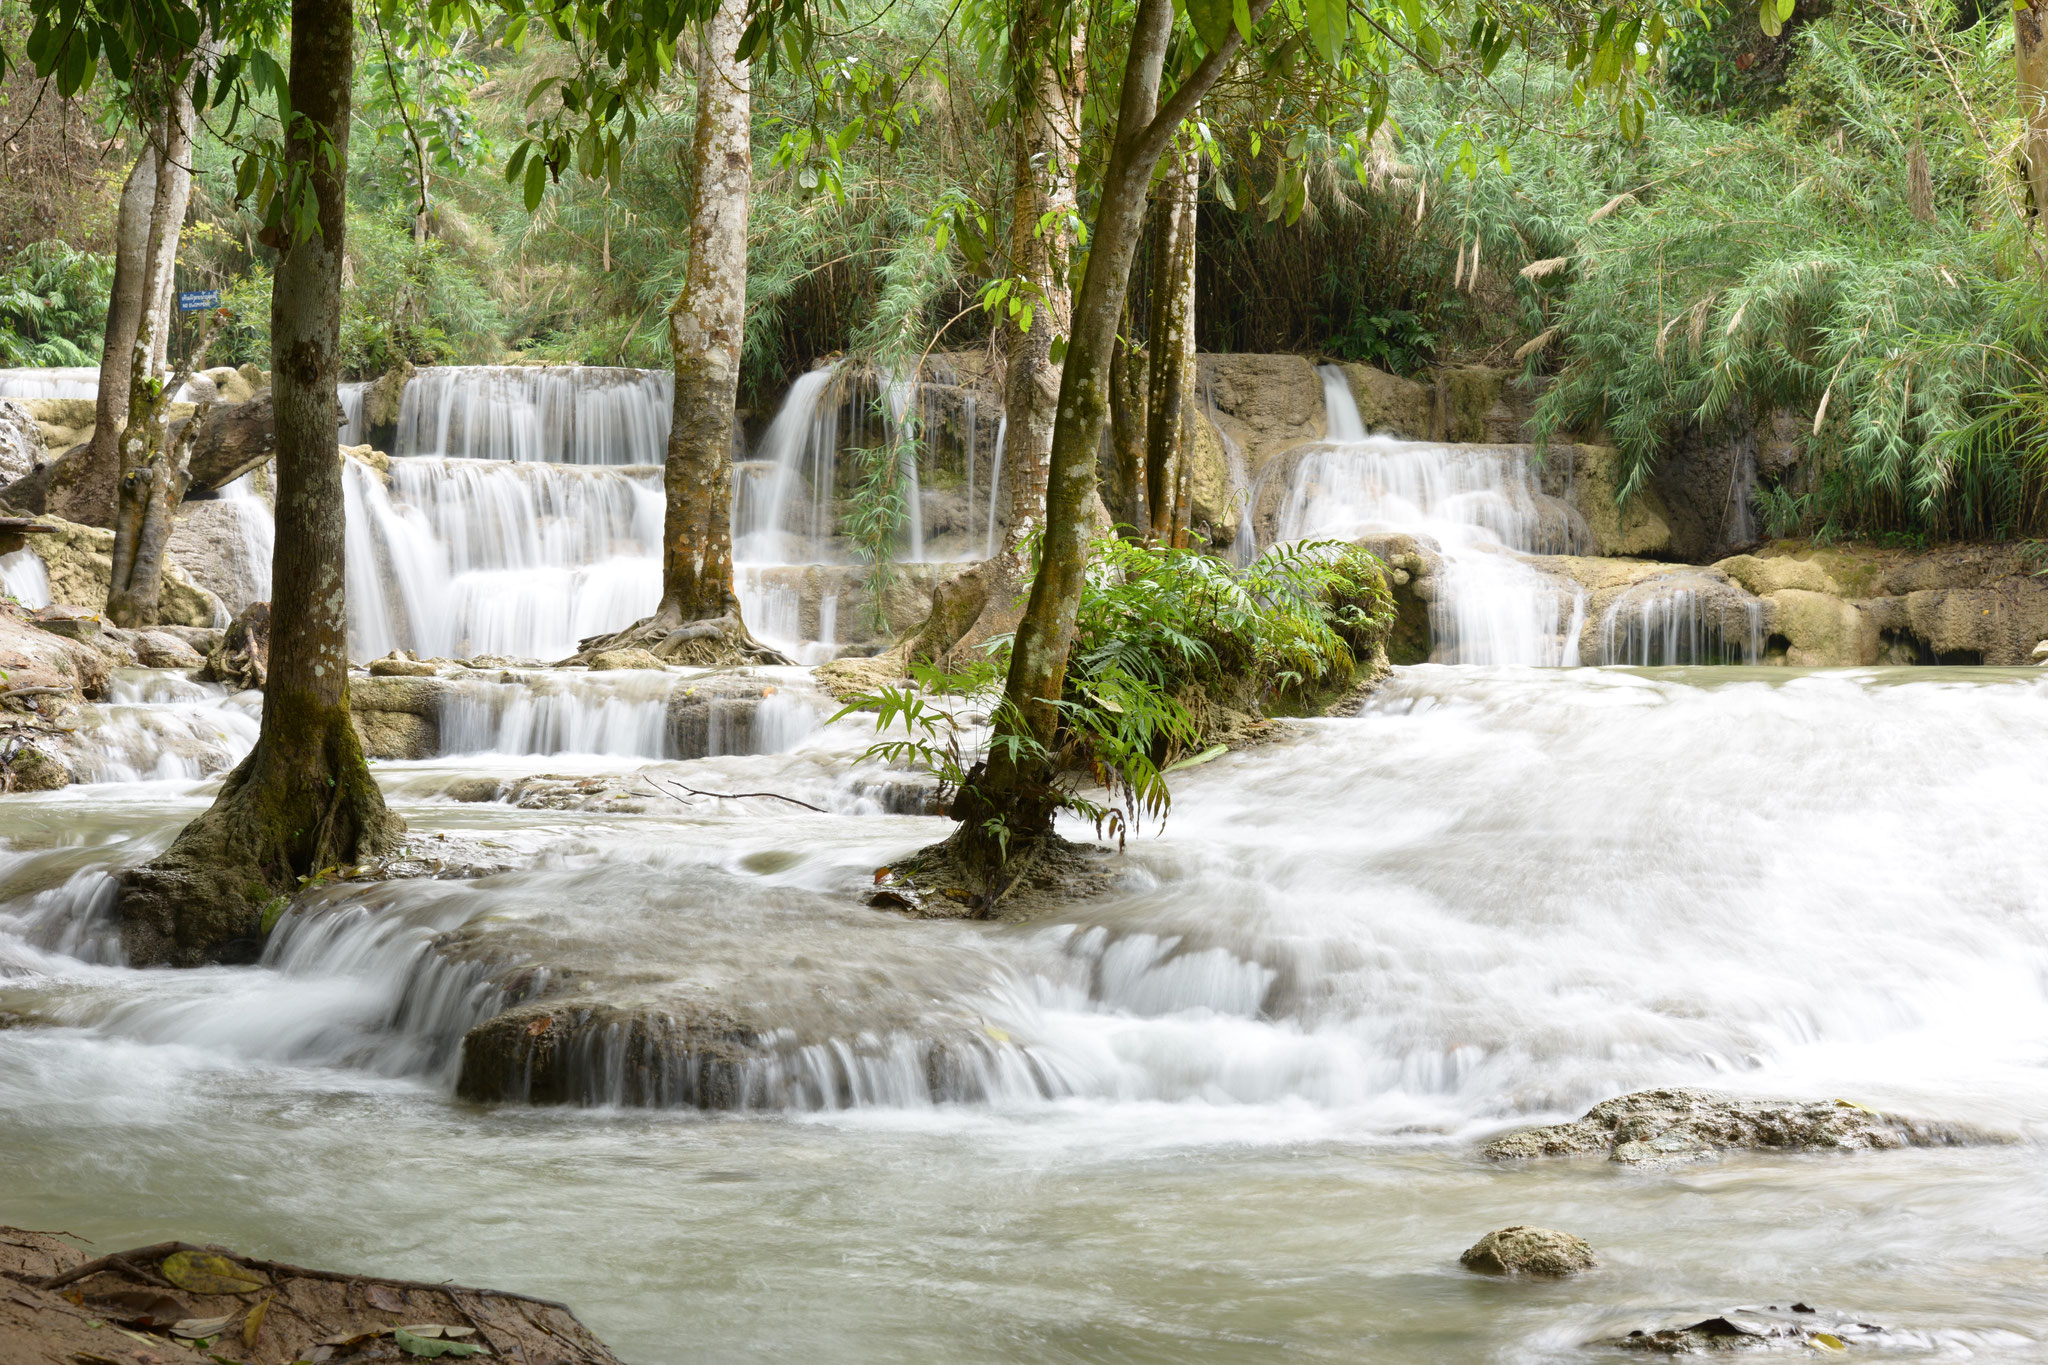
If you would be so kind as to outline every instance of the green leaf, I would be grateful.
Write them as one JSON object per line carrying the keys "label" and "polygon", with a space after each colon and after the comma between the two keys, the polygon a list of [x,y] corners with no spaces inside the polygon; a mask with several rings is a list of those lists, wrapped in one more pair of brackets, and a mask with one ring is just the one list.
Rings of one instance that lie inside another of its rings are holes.
{"label": "green leaf", "polygon": [[1186,9],[1190,20],[1204,46],[1211,51],[1219,50],[1228,39],[1233,22],[1233,0],[1186,0]]}
{"label": "green leaf", "polygon": [[1317,50],[1329,64],[1335,65],[1341,58],[1349,32],[1347,0],[1305,0],[1306,27]]}
{"label": "green leaf", "polygon": [[1164,771],[1169,773],[1209,763],[1229,752],[1227,745],[1218,744],[1210,747],[1198,754],[1178,761],[1168,766]]}
{"label": "green leaf", "polygon": [[539,158],[531,158],[527,165],[525,177],[524,200],[527,211],[531,213],[538,209],[544,196],[546,181],[546,162]]}
{"label": "green leaf", "polygon": [[484,1353],[481,1346],[446,1340],[423,1337],[399,1327],[394,1330],[394,1340],[399,1347],[408,1354],[420,1358],[435,1358],[443,1356],[466,1357]]}

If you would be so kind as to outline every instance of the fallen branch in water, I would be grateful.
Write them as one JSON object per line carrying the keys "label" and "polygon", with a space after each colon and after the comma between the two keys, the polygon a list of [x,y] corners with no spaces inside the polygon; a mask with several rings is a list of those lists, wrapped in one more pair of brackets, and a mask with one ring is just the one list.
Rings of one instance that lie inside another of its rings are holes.
{"label": "fallen branch in water", "polygon": [[[799,799],[773,792],[723,793],[711,792],[693,788],[679,782],[672,782],[673,786],[692,797],[705,797],[722,800],[742,799],[759,797],[783,801],[819,813],[831,813],[825,809]],[[685,798],[672,791],[664,790],[653,778],[642,778],[658,793],[680,801]]]}

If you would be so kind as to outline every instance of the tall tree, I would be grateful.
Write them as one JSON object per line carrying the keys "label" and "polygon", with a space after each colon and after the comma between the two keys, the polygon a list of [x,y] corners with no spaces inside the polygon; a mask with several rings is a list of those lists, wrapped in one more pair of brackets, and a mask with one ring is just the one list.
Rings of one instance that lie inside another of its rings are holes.
{"label": "tall tree", "polygon": [[275,623],[260,735],[250,755],[230,774],[213,806],[184,829],[166,854],[125,875],[119,900],[123,942],[132,961],[179,963],[252,958],[260,947],[266,907],[293,893],[302,877],[377,855],[391,847],[404,825],[387,811],[349,717],[342,478],[336,447],[341,272],[346,243],[345,195],[355,17],[352,0],[293,0],[282,159],[302,178],[304,201],[288,206],[273,290],[271,325],[278,476],[272,617]]}
{"label": "tall tree", "polygon": [[1145,492],[1151,538],[1160,543],[1176,543],[1177,484],[1184,478],[1193,424],[1195,267],[1198,151],[1190,144],[1173,149],[1159,187],[1150,286],[1150,335],[1146,349],[1150,360],[1146,408]]}
{"label": "tall tree", "polygon": [[692,160],[692,210],[686,279],[668,317],[674,377],[674,408],[667,452],[662,601],[656,619],[663,626],[736,615],[730,536],[731,461],[739,369],[744,336],[751,173],[751,106],[749,65],[735,55],[746,21],[746,0],[720,0],[700,31]]}
{"label": "tall tree", "polygon": [[2022,167],[2027,178],[2034,216],[2048,221],[2048,29],[2044,29],[2044,15],[2048,7],[2033,0],[2013,0],[2017,89],[2024,124],[2020,151]]}
{"label": "tall tree", "polygon": [[130,628],[156,624],[164,556],[172,518],[190,480],[186,459],[199,423],[187,423],[185,440],[170,441],[166,421],[171,394],[162,373],[173,315],[176,260],[190,194],[194,114],[190,81],[202,67],[193,61],[185,77],[163,82],[161,139],[157,144],[151,224],[141,283],[142,299],[155,303],[143,310],[135,336],[129,368],[128,420],[119,443],[120,477],[117,489],[108,614],[117,625]]}
{"label": "tall tree", "polygon": [[46,506],[51,514],[78,522],[103,526],[111,523],[119,474],[118,441],[127,419],[135,341],[144,307],[144,276],[152,240],[152,211],[156,196],[157,150],[151,141],[145,140],[123,188],[117,215],[115,263],[99,373],[94,426],[84,457],[56,465],[48,487]]}

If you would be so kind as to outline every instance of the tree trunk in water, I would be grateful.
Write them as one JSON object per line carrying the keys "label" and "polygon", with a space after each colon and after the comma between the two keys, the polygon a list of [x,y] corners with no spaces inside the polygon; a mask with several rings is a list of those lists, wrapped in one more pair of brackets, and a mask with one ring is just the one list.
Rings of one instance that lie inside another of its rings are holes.
{"label": "tree trunk in water", "polygon": [[2031,193],[2033,216],[2048,217],[2048,29],[2044,29],[2044,10],[2048,10],[2048,0],[2020,0],[2014,10],[2016,71],[2019,100],[2024,123],[2020,155]]}
{"label": "tree trunk in water", "polygon": [[47,512],[69,520],[99,526],[112,524],[120,465],[119,440],[127,418],[135,338],[143,312],[144,278],[152,240],[151,221],[156,192],[157,152],[146,145],[127,178],[118,209],[114,274],[100,366],[94,430],[83,456],[51,474],[45,497]]}
{"label": "tree trunk in water", "polygon": [[751,158],[749,69],[734,57],[746,20],[745,0],[721,0],[705,25],[699,54],[696,123],[692,154],[693,205],[687,278],[669,317],[675,382],[672,427],[666,456],[663,597],[656,621],[665,626],[736,615],[730,530],[731,468],[738,370],[744,335]]}
{"label": "tree trunk in water", "polygon": [[1178,483],[1188,443],[1194,381],[1194,337],[1193,326],[1196,204],[1196,155],[1192,148],[1173,152],[1173,164],[1161,185],[1157,216],[1159,226],[1152,259],[1145,481],[1151,539],[1174,544]]}
{"label": "tree trunk in water", "polygon": [[[1141,0],[1131,27],[1116,124],[1065,358],[1050,457],[1045,526],[1038,571],[1014,641],[1003,706],[996,722],[999,740],[963,786],[951,812],[960,825],[948,847],[959,868],[985,882],[974,895],[984,913],[1015,879],[1024,863],[1016,855],[1042,844],[1061,800],[1051,756],[1057,742],[1060,699],[1084,581],[1087,541],[1097,504],[1096,455],[1108,413],[1112,360],[1152,172],[1182,122],[1236,54],[1240,39],[1234,29],[1161,106],[1160,79],[1174,23],[1173,0]],[[1252,0],[1250,20],[1255,25],[1271,7],[1272,0]]]}
{"label": "tree trunk in water", "polygon": [[294,0],[290,37],[289,103],[314,126],[312,139],[301,121],[286,142],[287,159],[307,171],[320,235],[286,245],[275,276],[271,325],[278,464],[277,521],[270,667],[259,740],[247,759],[230,774],[213,808],[185,828],[164,856],[125,875],[119,900],[123,943],[131,961],[138,964],[253,960],[271,919],[302,880],[389,850],[404,826],[386,810],[350,720],[348,699],[342,475],[336,447],[339,307],[345,224],[344,202],[354,15],[351,0]]}
{"label": "tree trunk in water", "polygon": [[1053,338],[1067,335],[1072,325],[1070,220],[1079,211],[1072,164],[1078,149],[1079,80],[1086,64],[1078,25],[1066,52],[1047,51],[1061,44],[1059,7],[1046,0],[1023,0],[1012,26],[1013,84],[1018,112],[1013,141],[1013,190],[1010,253],[1012,274],[1030,284],[1023,296],[1034,305],[1029,331],[1019,331],[1014,321],[1005,321],[1005,461],[1009,492],[1006,549],[1014,555],[1032,527],[1043,524],[1052,436],[1058,404],[1061,367],[1052,360]]}
{"label": "tree trunk in water", "polygon": [[[171,392],[161,368],[170,328],[175,265],[189,193],[193,119],[189,91],[181,87],[172,94],[156,152],[155,188],[142,284],[143,299],[157,301],[141,316],[132,349],[127,425],[119,443],[121,471],[117,491],[108,614],[117,626],[133,628],[156,624],[163,544],[168,538],[172,513],[184,496],[189,479],[187,441],[171,442],[166,425]],[[144,552],[143,541],[154,538],[154,552]]]}

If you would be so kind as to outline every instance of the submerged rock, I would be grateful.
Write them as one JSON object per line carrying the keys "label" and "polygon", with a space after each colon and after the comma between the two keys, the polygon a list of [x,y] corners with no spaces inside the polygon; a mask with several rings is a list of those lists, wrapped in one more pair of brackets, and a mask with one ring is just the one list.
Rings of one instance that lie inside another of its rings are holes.
{"label": "submerged rock", "polygon": [[561,1303],[503,1291],[317,1270],[243,1256],[226,1248],[166,1242],[92,1259],[57,1236],[0,1227],[0,1274],[7,1278],[7,1293],[0,1295],[0,1360],[25,1365],[131,1362],[189,1365],[228,1360],[256,1365],[475,1356],[556,1365],[618,1365],[617,1358]]}
{"label": "submerged rock", "polygon": [[1491,1160],[1513,1160],[1552,1156],[1602,1156],[1625,1165],[1658,1166],[1705,1160],[1724,1150],[1870,1150],[1999,1142],[2006,1139],[1960,1125],[1903,1118],[1840,1100],[1812,1101],[1744,1098],[1705,1090],[1672,1088],[1637,1092],[1601,1103],[1575,1122],[1510,1132],[1488,1143],[1482,1153]]}
{"label": "submerged rock", "polygon": [[639,648],[599,651],[591,656],[588,665],[590,671],[605,671],[647,669],[662,670],[668,666],[650,650]]}
{"label": "submerged rock", "polygon": [[1591,1268],[1597,1263],[1591,1246],[1582,1239],[1568,1233],[1517,1224],[1490,1232],[1460,1255],[1460,1264],[1479,1273],[1502,1275],[1523,1274],[1563,1278]]}
{"label": "submerged rock", "polygon": [[1882,1327],[1831,1314],[1824,1315],[1803,1304],[1794,1304],[1790,1310],[1745,1308],[1695,1321],[1683,1326],[1650,1330],[1640,1329],[1599,1344],[1641,1353],[1669,1355],[1727,1353],[1839,1352],[1884,1332]]}

